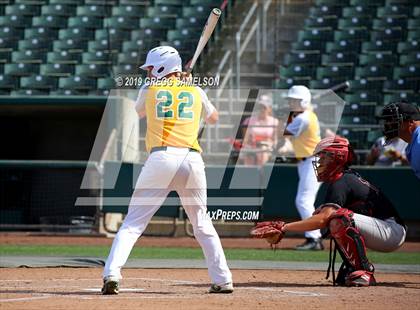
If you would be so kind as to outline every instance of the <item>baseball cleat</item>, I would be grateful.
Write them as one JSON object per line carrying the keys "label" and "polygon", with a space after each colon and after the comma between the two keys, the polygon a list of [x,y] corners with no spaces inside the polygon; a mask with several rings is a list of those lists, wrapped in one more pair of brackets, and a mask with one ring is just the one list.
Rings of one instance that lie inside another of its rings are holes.
{"label": "baseball cleat", "polygon": [[221,284],[222,285],[212,284],[209,290],[209,293],[232,293],[234,289],[233,290],[233,285],[230,281],[229,283]]}
{"label": "baseball cleat", "polygon": [[372,286],[376,285],[376,281],[374,277],[372,272],[370,272],[363,270],[358,270],[349,274],[345,279],[345,285],[348,286],[357,286],[357,287],[361,286],[363,287]]}
{"label": "baseball cleat", "polygon": [[306,239],[305,243],[302,244],[295,247],[296,250],[308,251],[311,250],[315,251],[318,250],[323,250],[324,248],[323,244],[322,243],[322,239],[320,239],[306,238]]}
{"label": "baseball cleat", "polygon": [[107,277],[109,278],[105,278],[104,281],[103,286],[101,291],[103,295],[117,295],[119,292],[119,282],[117,278],[111,277]]}

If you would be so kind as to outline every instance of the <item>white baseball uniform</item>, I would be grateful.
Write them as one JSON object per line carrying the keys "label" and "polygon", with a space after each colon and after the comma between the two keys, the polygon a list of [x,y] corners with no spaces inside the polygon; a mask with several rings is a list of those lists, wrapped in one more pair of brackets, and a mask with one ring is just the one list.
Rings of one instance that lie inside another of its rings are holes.
{"label": "white baseball uniform", "polygon": [[177,191],[187,215],[193,227],[195,237],[203,250],[211,282],[218,285],[232,282],[232,276],[227,264],[220,240],[211,220],[207,215],[207,190],[204,163],[200,154],[201,150],[197,140],[202,109],[205,115],[210,116],[215,110],[202,89],[194,86],[178,86],[178,80],[174,79],[174,86],[149,86],[141,88],[136,103],[136,111],[146,111],[147,124],[146,147],[150,154],[146,161],[137,181],[135,190],[131,199],[127,215],[115,238],[103,272],[104,277],[114,277],[121,278],[120,270],[126,262],[132,248],[145,229],[149,221],[165,200],[170,191]]}
{"label": "white baseball uniform", "polygon": [[[320,139],[320,134],[319,123],[315,113],[310,110],[305,110],[294,118],[291,123],[287,125],[286,130],[292,134],[291,142],[292,142],[295,154],[299,161],[298,168],[299,182],[295,201],[296,207],[302,219],[305,219],[311,216],[314,211],[314,205],[317,193],[321,183],[318,182],[312,165],[313,158],[312,155],[315,148]],[[317,239],[321,237],[320,230],[306,231],[304,237],[309,238]]]}

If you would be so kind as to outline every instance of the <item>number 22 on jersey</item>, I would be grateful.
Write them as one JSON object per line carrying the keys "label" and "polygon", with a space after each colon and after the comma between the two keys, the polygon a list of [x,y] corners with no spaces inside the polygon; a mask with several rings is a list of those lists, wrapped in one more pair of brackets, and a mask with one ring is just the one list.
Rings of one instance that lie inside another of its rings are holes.
{"label": "number 22 on jersey", "polygon": [[156,117],[159,119],[171,119],[188,120],[192,120],[194,116],[194,112],[191,109],[194,103],[194,95],[187,91],[180,91],[177,95],[174,101],[174,96],[172,92],[168,90],[159,90],[156,94]]}

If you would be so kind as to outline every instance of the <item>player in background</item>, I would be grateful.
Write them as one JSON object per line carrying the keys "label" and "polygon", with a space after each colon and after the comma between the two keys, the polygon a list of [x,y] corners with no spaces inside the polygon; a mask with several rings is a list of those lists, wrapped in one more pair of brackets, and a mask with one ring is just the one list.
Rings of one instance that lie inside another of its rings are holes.
{"label": "player in background", "polygon": [[391,143],[394,139],[398,137],[408,143],[408,144],[405,150],[406,157],[412,168],[416,176],[420,179],[420,109],[414,105],[404,102],[395,102],[387,105],[383,108],[381,116],[377,118],[383,121],[382,126],[385,137],[385,144]]}
{"label": "player in background", "polygon": [[327,272],[333,267],[333,284],[349,286],[366,286],[375,285],[374,268],[366,256],[366,247],[375,251],[386,252],[394,251],[402,245],[406,236],[406,226],[393,205],[380,190],[370,183],[349,167],[353,160],[354,153],[347,139],[337,136],[323,139],[317,146],[314,155],[313,167],[319,181],[325,182],[328,186],[324,203],[318,207],[312,216],[303,220],[289,223],[277,222],[266,222],[259,223],[259,229],[264,229],[268,232],[272,231],[272,227],[276,227],[278,236],[268,234],[267,238],[277,243],[288,231],[299,232],[323,228],[328,228],[331,236],[343,260],[343,263],[335,279],[334,267],[335,253],[332,260],[330,255],[330,265]]}
{"label": "player in background", "polygon": [[145,63],[140,68],[148,71],[148,77],[161,79],[162,83],[145,85],[140,89],[136,104],[136,109],[140,117],[147,117],[146,147],[149,155],[137,181],[135,190],[131,199],[127,215],[113,242],[112,247],[103,272],[103,294],[118,294],[121,271],[135,243],[144,231],[153,215],[157,211],[171,191],[177,191],[187,215],[193,227],[195,237],[203,250],[212,284],[209,293],[233,293],[232,276],[227,264],[219,237],[207,213],[207,190],[205,170],[197,137],[199,130],[202,111],[208,123],[215,123],[218,119],[218,113],[201,88],[182,84],[182,62],[177,50],[168,46],[160,46],[149,51]]}
{"label": "player in background", "polygon": [[[320,128],[318,119],[312,108],[311,101],[311,95],[309,89],[304,86],[297,85],[290,88],[288,92],[287,97],[291,111],[291,118],[288,123],[284,132],[284,136],[289,136],[298,162],[297,169],[298,167],[299,182],[295,201],[296,207],[302,219],[310,217],[315,210],[314,205],[320,184],[317,179],[312,166],[313,157],[312,156],[316,146],[320,140]],[[321,238],[321,233],[319,229],[305,231],[306,242],[296,247],[297,250],[323,250],[323,246]]]}

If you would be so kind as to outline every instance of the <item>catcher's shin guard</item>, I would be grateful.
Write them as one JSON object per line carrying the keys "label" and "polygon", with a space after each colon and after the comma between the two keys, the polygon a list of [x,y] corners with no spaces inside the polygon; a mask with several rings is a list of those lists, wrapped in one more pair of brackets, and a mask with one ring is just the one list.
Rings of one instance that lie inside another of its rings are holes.
{"label": "catcher's shin guard", "polygon": [[[363,237],[355,226],[353,218],[353,212],[344,208],[340,208],[329,219],[329,228],[331,235],[335,242],[343,259],[344,268],[340,268],[339,274],[337,278],[337,283],[349,286],[363,286],[374,285],[375,281],[373,277],[374,268],[367,258],[365,245]],[[357,271],[364,271],[362,272],[355,272]]]}

